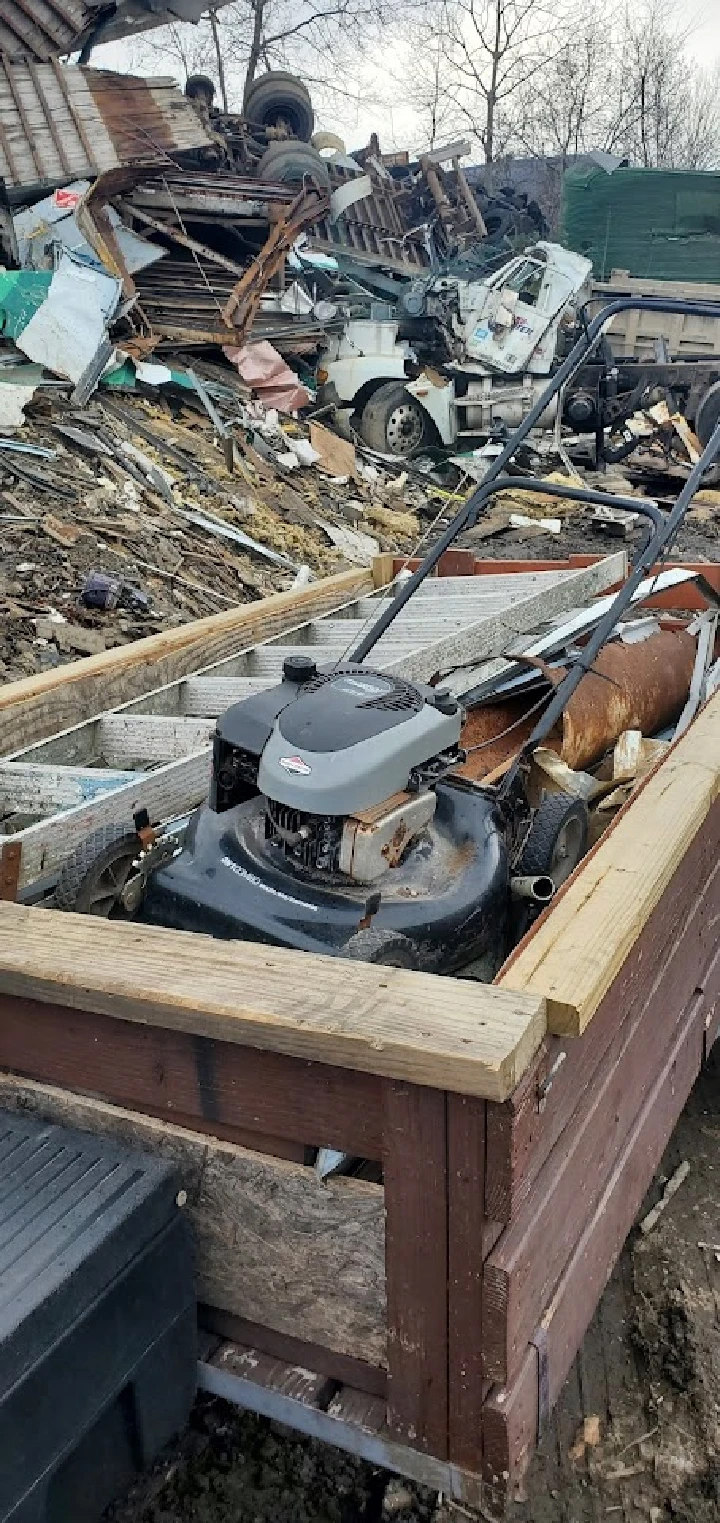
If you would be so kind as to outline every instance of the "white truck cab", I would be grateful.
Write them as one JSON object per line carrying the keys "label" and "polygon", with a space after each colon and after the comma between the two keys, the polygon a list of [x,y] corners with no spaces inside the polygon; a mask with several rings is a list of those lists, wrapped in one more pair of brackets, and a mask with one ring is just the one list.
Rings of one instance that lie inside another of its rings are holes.
{"label": "white truck cab", "polygon": [[[349,321],[340,335],[329,340],[322,364],[322,398],[356,410],[363,439],[382,453],[409,455],[425,444],[439,443],[448,446],[489,433],[498,423],[514,427],[531,406],[553,368],[561,325],[574,322],[578,301],[591,276],[591,261],[550,242],[540,242],[512,259],[481,282],[440,275],[411,288],[405,299],[407,316],[433,323],[448,355],[440,370],[427,368],[413,379],[407,377],[415,365],[411,339],[399,336],[403,319]],[[541,422],[546,426],[553,423],[556,401]]]}

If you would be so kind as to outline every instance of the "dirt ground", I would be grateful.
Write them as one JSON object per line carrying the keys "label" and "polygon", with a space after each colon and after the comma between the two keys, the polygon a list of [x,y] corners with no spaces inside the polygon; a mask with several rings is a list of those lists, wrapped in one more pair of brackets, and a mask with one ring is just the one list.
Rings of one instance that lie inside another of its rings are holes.
{"label": "dirt ground", "polygon": [[[715,1052],[695,1087],[640,1216],[659,1200],[664,1182],[685,1159],[691,1170],[649,1235],[633,1232],[591,1325],[528,1476],[524,1496],[510,1507],[509,1523],[596,1523],[605,1518],[631,1523],[717,1523],[720,1514],[720,1052]],[[126,1501],[110,1511],[107,1523],[383,1523],[460,1523],[467,1514],[428,1492],[217,1401],[197,1402],[188,1433]]]}

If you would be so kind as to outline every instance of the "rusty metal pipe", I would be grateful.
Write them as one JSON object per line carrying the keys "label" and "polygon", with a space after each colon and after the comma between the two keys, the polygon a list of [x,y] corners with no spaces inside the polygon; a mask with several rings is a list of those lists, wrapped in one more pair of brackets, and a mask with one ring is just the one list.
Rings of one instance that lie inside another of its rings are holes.
{"label": "rusty metal pipe", "polygon": [[526,876],[521,875],[510,878],[510,886],[511,896],[515,899],[544,906],[550,903],[556,891],[554,881],[548,875]]}

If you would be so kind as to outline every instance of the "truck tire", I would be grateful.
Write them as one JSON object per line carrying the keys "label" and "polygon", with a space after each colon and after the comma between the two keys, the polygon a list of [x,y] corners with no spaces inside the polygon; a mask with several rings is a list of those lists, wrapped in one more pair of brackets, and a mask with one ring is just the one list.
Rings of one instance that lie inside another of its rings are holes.
{"label": "truck tire", "polygon": [[537,810],[515,871],[518,876],[549,876],[557,889],[570,875],[584,855],[587,847],[588,825],[588,812],[584,802],[564,792],[546,794]]}
{"label": "truck tire", "polygon": [[422,406],[407,390],[402,381],[391,381],[379,386],[363,409],[360,420],[360,432],[367,445],[379,453],[399,456],[407,458],[422,448],[438,442],[437,430]]}
{"label": "truck tire", "polygon": [[60,910],[109,918],[115,914],[126,914],[120,903],[120,896],[132,872],[134,862],[142,850],[141,843],[135,830],[128,826],[115,824],[102,827],[89,835],[63,863],[53,898],[53,907]]}
{"label": "truck tire", "polygon": [[331,182],[326,162],[317,150],[307,143],[298,141],[286,140],[272,143],[265,151],[257,167],[257,175],[263,182],[278,183],[301,184],[305,178],[310,178],[319,189],[328,190]]}
{"label": "truck tire", "polygon": [[310,94],[303,82],[295,76],[285,71],[269,71],[253,80],[246,89],[244,100],[244,115],[254,126],[271,127],[284,123],[294,138],[308,143],[314,130],[314,115]]}
{"label": "truck tire", "polygon": [[342,955],[350,959],[386,966],[409,969],[415,969],[418,965],[415,949],[409,939],[401,933],[380,929],[367,928],[356,932],[345,944],[342,950]]}
{"label": "truck tire", "polygon": [[702,397],[698,406],[695,419],[695,432],[704,450],[707,445],[720,419],[720,379],[709,387]]}

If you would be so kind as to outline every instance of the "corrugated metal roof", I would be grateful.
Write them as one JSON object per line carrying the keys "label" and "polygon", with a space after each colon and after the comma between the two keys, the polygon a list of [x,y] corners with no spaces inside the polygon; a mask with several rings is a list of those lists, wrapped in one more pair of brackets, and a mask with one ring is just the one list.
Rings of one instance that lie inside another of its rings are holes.
{"label": "corrugated metal roof", "polygon": [[170,78],[146,79],[99,70],[61,65],[54,59],[44,64],[32,62],[12,63],[0,57],[0,175],[11,188],[51,185],[94,175],[121,165],[212,145],[212,140],[197,113]]}
{"label": "corrugated metal roof", "polygon": [[13,62],[28,57],[43,61],[75,51],[96,34],[95,41],[108,41],[179,20],[197,22],[208,10],[208,0],[170,0],[162,7],[151,0],[118,0],[112,10],[105,0],[28,0],[0,0],[0,48]]}

